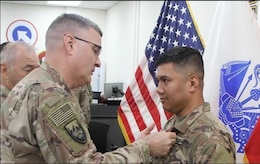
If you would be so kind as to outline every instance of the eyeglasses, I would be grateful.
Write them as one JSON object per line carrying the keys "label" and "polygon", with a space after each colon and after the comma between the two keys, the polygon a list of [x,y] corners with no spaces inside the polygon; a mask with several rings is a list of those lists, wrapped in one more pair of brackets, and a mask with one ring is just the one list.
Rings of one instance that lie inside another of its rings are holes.
{"label": "eyeglasses", "polygon": [[93,46],[93,50],[96,55],[98,56],[99,55],[102,48],[102,47],[96,44],[86,40],[82,39],[78,37],[74,36],[75,39],[88,43],[92,45]]}

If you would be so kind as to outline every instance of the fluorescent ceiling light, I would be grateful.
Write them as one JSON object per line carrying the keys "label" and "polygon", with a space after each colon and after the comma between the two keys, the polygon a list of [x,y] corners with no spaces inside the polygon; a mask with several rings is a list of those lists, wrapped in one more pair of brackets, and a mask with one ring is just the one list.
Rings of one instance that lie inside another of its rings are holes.
{"label": "fluorescent ceiling light", "polygon": [[69,6],[77,6],[83,1],[47,1],[48,4],[58,5]]}

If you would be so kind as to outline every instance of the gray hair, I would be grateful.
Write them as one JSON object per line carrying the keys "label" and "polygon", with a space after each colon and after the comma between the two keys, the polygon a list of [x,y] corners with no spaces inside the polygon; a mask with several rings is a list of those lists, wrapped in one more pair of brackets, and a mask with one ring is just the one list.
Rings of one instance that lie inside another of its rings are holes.
{"label": "gray hair", "polygon": [[87,29],[92,28],[96,30],[100,35],[102,38],[102,34],[103,35],[101,30],[97,24],[93,22],[89,19],[76,14],[71,14],[65,13],[61,15],[54,20],[49,27],[46,34],[46,44],[45,42],[46,48],[48,44],[51,45],[53,40],[54,42],[62,38],[64,34],[69,33],[73,35],[76,35],[76,31],[77,32],[83,29]]}
{"label": "gray hair", "polygon": [[35,54],[35,48],[32,46],[23,41],[17,41],[13,42],[9,42],[8,45],[7,43],[3,49],[2,49],[0,58],[1,64],[5,64],[10,65],[15,61],[16,55],[19,55],[21,48],[23,48],[27,51],[30,52],[34,52]]}

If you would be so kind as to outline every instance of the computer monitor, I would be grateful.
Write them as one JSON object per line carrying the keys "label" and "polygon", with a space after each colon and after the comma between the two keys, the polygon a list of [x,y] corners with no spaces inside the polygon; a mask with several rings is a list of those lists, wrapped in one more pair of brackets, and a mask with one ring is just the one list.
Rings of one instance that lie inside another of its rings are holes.
{"label": "computer monitor", "polygon": [[122,97],[124,95],[123,86],[123,82],[119,82],[115,83],[104,83],[104,98],[115,98]]}

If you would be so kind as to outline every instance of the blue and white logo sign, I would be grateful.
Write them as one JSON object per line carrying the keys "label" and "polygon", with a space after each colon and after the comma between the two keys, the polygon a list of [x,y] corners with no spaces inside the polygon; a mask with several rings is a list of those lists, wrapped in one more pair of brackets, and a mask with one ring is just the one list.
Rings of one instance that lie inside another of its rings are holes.
{"label": "blue and white logo sign", "polygon": [[12,22],[9,26],[7,30],[7,40],[13,42],[11,41],[16,41],[20,40],[25,42],[31,45],[35,45],[36,41],[37,41],[38,35],[36,29],[33,24],[28,21],[24,20],[15,20],[17,21]]}
{"label": "blue and white logo sign", "polygon": [[248,139],[256,123],[260,116],[260,64],[252,64],[251,61],[231,61],[225,64],[221,70],[220,95],[220,107],[219,118],[228,126],[229,126],[233,134],[233,138],[235,142],[239,144],[237,152],[244,153],[244,149]]}

